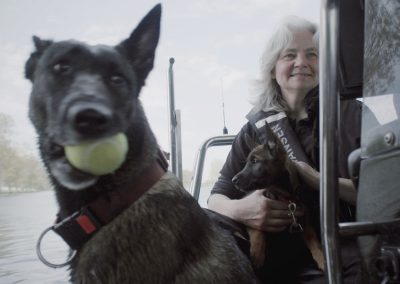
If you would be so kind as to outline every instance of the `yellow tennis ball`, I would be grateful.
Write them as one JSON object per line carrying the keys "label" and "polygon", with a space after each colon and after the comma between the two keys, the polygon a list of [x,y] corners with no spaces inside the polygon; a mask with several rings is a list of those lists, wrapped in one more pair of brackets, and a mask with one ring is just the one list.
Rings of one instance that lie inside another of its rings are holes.
{"label": "yellow tennis ball", "polygon": [[125,160],[128,150],[128,143],[126,135],[122,133],[119,133],[114,136],[103,139],[73,145],[69,145],[64,148],[67,160],[69,161],[71,165],[80,170],[95,175],[103,175],[115,172],[122,164]]}

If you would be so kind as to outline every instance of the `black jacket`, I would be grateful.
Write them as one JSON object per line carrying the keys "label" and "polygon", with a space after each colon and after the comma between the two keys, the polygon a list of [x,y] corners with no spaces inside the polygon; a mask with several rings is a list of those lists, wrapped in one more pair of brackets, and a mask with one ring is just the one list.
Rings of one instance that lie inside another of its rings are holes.
{"label": "black jacket", "polygon": [[[301,236],[297,234],[291,234],[284,232],[268,234],[268,240],[275,245],[268,246],[266,260],[262,268],[256,271],[263,283],[298,283],[298,277],[302,272],[315,269],[316,265]],[[268,117],[269,113],[259,112],[248,117],[249,122],[245,124],[236,137],[226,161],[220,173],[220,177],[213,187],[211,194],[222,194],[232,199],[240,199],[246,194],[236,189],[231,181],[234,175],[243,169],[247,157],[251,150],[245,141],[246,134],[260,143],[263,143],[262,131],[258,131],[253,121]],[[361,122],[362,106],[361,102],[354,100],[349,100],[340,102],[340,126],[338,148],[338,172],[340,177],[349,178],[347,163],[347,157],[354,150],[360,147]],[[315,169],[319,170],[319,137],[318,88],[306,95],[306,103],[308,118],[298,122],[291,122],[295,135],[310,163]],[[319,210],[319,193],[314,190],[307,190],[308,193],[302,196],[307,207],[309,221],[320,233]],[[352,240],[346,245],[346,249],[342,250],[343,272],[355,268],[358,260],[356,246]],[[340,221],[354,221],[354,207],[340,201]],[[243,251],[247,252],[248,247],[242,246]]]}
{"label": "black jacket", "polygon": [[[244,138],[246,134],[260,143],[264,142],[258,133],[254,124],[255,116],[258,120],[270,114],[262,111],[248,117],[249,122],[245,124],[237,135],[232,145],[232,148],[220,173],[220,177],[212,189],[211,194],[221,194],[233,199],[239,199],[244,197],[245,193],[240,191],[235,188],[231,181],[234,175],[244,168],[247,157],[251,150],[247,145]],[[356,100],[344,100],[340,102],[340,119],[338,143],[338,171],[339,177],[349,178],[347,159],[350,153],[354,150],[360,147],[361,123],[362,103]],[[308,114],[308,118],[297,122],[291,122],[292,127],[305,153],[308,157],[312,166],[319,171],[319,128],[318,119],[319,115],[318,110],[318,89],[315,89],[306,96],[306,107]],[[350,221],[354,220],[354,208],[344,202],[340,202],[340,221]],[[314,209],[318,211],[313,214],[319,217],[319,199],[318,192],[314,191],[311,195],[309,201],[315,205]],[[318,224],[319,228],[319,221],[316,220]]]}

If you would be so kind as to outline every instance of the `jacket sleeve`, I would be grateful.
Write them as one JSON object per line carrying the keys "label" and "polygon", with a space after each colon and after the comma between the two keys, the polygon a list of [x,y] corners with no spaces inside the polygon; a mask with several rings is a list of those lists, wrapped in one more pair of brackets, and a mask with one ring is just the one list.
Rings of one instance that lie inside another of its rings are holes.
{"label": "jacket sleeve", "polygon": [[248,122],[240,131],[235,138],[232,145],[231,149],[223,166],[220,172],[220,175],[211,192],[211,194],[221,194],[226,196],[232,199],[238,199],[243,197],[246,194],[235,188],[231,180],[238,172],[242,170],[246,162],[246,159],[251,150],[245,141],[245,136],[246,134],[259,143],[259,140],[254,129],[250,123]]}

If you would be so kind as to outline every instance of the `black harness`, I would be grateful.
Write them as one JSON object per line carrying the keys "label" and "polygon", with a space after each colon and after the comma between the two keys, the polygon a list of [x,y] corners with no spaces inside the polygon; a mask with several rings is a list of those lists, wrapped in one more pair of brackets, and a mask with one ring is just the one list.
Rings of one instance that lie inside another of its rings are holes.
{"label": "black harness", "polygon": [[264,128],[268,126],[281,141],[287,153],[289,158],[293,161],[302,161],[312,165],[312,163],[306,155],[299,141],[298,140],[294,131],[290,124],[289,120],[284,112],[278,112],[274,111],[266,112],[260,111],[252,116],[249,120],[254,126],[254,128],[257,133],[261,143],[267,142],[266,132]]}

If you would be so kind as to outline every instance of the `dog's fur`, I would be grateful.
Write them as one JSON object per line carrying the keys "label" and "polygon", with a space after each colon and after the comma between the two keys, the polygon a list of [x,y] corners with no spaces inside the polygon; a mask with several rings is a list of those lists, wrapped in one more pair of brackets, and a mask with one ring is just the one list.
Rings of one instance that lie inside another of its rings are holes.
{"label": "dog's fur", "polygon": [[[106,196],[116,188],[131,190],[135,185],[135,181],[149,165],[153,164],[159,150],[156,140],[149,126],[138,97],[147,76],[153,66],[155,51],[159,37],[161,6],[157,5],[147,14],[128,38],[115,47],[99,45],[91,46],[74,40],[55,42],[34,37],[35,49],[26,64],[26,77],[32,81],[33,85],[30,101],[30,118],[37,132],[41,157],[54,187],[59,205],[59,218],[64,219],[100,195]],[[184,189],[179,181],[170,173],[166,173],[157,183],[127,209],[105,226],[80,248],[70,267],[71,282],[77,283],[256,283],[251,264],[236,246],[232,237],[218,229],[210,220],[194,199]],[[128,137],[129,149],[125,163],[114,173],[100,177],[78,171],[68,163],[63,150],[65,145],[111,136],[121,131]]]}
{"label": "dog's fur", "polygon": [[[238,189],[248,192],[258,189],[265,189],[264,196],[274,199],[285,201],[291,201],[301,205],[301,201],[299,197],[299,190],[301,183],[296,169],[294,164],[288,157],[283,145],[270,128],[266,125],[266,133],[267,139],[265,144],[259,145],[247,135],[245,137],[246,142],[250,149],[252,149],[247,158],[245,166],[242,170],[233,177],[232,181]],[[267,244],[266,233],[256,229],[248,228],[250,240],[250,253],[253,263],[256,267],[261,267],[265,260],[265,253]],[[306,243],[313,257],[320,269],[324,270],[324,259],[321,245],[314,229],[311,225],[306,222],[303,234]]]}

